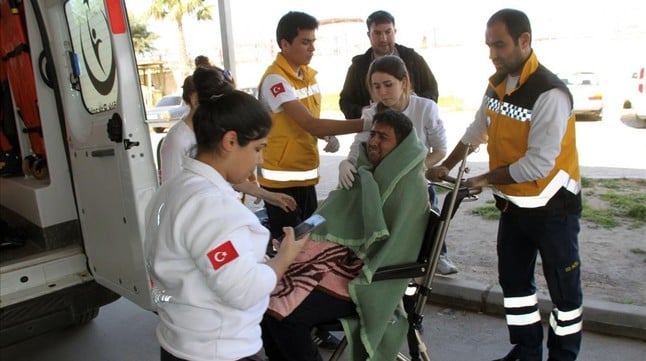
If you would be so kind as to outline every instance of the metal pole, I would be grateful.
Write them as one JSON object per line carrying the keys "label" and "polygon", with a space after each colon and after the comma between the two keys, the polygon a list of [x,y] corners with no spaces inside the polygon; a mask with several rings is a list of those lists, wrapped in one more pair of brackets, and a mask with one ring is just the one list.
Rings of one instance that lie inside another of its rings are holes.
{"label": "metal pole", "polygon": [[218,0],[218,6],[220,22],[221,42],[222,46],[223,62],[224,68],[229,70],[232,74],[234,79],[236,79],[235,60],[235,49],[233,41],[230,1],[228,0]]}
{"label": "metal pole", "polygon": [[[466,160],[472,146],[469,144],[462,159],[455,182],[449,203],[447,206],[446,219],[441,219],[438,225],[439,229],[438,237],[432,248],[432,252],[433,258],[431,259],[430,266],[426,271],[423,283],[419,285],[420,289],[417,290],[418,294],[418,298],[416,299],[415,310],[416,315],[423,315],[423,310],[426,304],[428,296],[430,295],[432,282],[436,268],[440,250],[446,236],[457,199],[458,191],[460,189],[462,178],[466,169]],[[425,344],[420,336],[418,330],[415,330],[419,355],[423,361],[432,361]],[[444,214],[444,206],[441,213]]]}

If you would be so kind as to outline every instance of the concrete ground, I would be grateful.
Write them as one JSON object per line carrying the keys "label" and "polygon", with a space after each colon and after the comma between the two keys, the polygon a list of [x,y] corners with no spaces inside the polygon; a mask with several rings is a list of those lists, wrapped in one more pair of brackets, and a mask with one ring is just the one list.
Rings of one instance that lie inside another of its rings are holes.
{"label": "concrete ground", "polygon": [[[149,361],[159,360],[159,346],[155,337],[157,318],[153,313],[144,310],[127,300],[121,299],[102,308],[97,318],[86,326],[49,333],[0,350],[0,360],[5,361]],[[424,325],[425,329],[424,339],[432,360],[442,361],[490,360],[504,355],[510,349],[504,319],[487,315],[428,305],[425,311]],[[646,353],[646,342],[585,332],[579,360],[592,361],[643,361]],[[403,345],[402,350],[407,356],[407,347]],[[324,359],[329,356],[329,352],[324,352]]]}

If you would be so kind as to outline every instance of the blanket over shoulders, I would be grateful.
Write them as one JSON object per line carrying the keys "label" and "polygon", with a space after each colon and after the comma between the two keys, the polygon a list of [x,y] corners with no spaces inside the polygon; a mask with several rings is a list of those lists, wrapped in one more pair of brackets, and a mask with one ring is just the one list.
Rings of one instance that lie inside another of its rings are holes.
{"label": "blanket over shoulders", "polygon": [[317,212],[329,220],[312,233],[311,240],[332,242],[348,247],[364,263],[359,273],[349,284],[348,290],[351,298],[356,305],[358,316],[342,320],[352,360],[393,360],[402,344],[408,327],[405,313],[400,303],[409,279],[384,280],[372,283],[372,277],[379,267],[416,261],[420,249],[429,214],[427,183],[423,175],[423,166],[427,150],[419,140],[414,129],[375,169],[367,159],[364,143],[357,162],[357,178],[351,190],[340,189],[333,191]]}

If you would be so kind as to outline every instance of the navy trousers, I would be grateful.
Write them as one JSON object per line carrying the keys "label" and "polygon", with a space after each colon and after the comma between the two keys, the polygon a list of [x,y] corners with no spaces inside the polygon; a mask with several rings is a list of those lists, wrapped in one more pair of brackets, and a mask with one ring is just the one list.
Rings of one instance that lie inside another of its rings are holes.
{"label": "navy trousers", "polygon": [[537,254],[541,256],[543,271],[548,287],[553,307],[550,317],[547,346],[549,351],[548,360],[563,361],[575,360],[579,351],[581,342],[582,308],[582,293],[580,275],[580,262],[578,240],[580,213],[565,215],[533,214],[529,212],[502,212],[499,224],[497,245],[499,281],[503,291],[510,341],[515,346],[510,355],[525,361],[542,361],[543,327],[539,316],[535,280],[534,276]]}

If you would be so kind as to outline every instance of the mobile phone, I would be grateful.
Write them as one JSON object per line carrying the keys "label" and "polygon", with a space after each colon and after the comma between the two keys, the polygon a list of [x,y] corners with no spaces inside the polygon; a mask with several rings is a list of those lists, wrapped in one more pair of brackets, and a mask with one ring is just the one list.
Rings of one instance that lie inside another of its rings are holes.
{"label": "mobile phone", "polygon": [[[326,222],[326,219],[322,216],[318,214],[314,214],[294,228],[295,239],[297,240],[301,238],[305,234],[312,231],[319,226]],[[285,235],[283,235],[278,238],[279,243],[283,240]]]}

